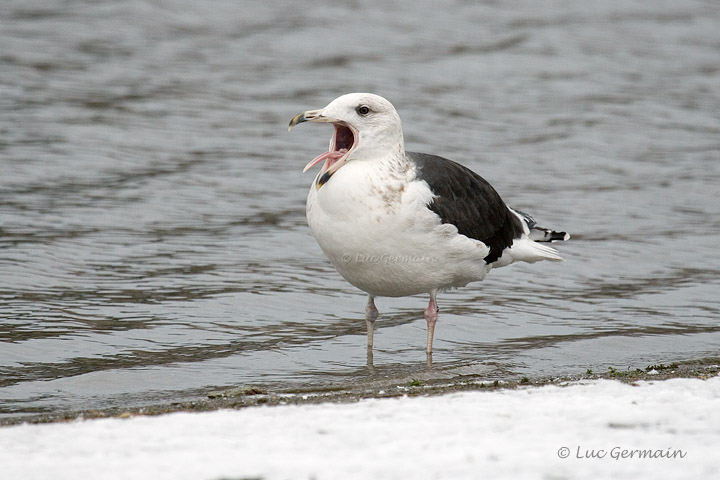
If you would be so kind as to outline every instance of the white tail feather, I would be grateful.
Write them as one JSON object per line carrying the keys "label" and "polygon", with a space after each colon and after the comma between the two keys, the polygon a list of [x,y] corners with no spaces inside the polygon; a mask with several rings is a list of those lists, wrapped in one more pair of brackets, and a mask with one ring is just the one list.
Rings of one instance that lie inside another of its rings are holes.
{"label": "white tail feather", "polygon": [[497,261],[493,263],[493,267],[502,267],[520,261],[531,263],[543,260],[556,261],[563,261],[558,251],[553,248],[541,243],[536,242],[526,237],[514,240],[511,247],[507,248],[503,251],[502,255]]}

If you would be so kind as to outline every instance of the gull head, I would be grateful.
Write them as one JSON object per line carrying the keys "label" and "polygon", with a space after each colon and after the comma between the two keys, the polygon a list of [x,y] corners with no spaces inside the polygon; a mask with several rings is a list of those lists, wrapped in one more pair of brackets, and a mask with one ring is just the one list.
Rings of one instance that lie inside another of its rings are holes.
{"label": "gull head", "polygon": [[337,98],[321,109],[306,111],[297,115],[290,121],[289,130],[301,122],[331,123],[334,128],[328,151],[317,156],[305,166],[303,173],[320,162],[325,161],[318,177],[318,188],[328,181],[333,174],[350,161],[371,161],[385,157],[389,154],[401,154],[404,150],[404,145],[400,118],[392,104],[383,97],[368,93],[350,93]]}

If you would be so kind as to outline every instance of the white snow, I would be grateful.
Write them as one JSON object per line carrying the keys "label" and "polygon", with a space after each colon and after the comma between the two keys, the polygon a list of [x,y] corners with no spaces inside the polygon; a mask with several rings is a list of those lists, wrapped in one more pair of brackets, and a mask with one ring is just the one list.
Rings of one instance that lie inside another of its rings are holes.
{"label": "white snow", "polygon": [[[269,479],[410,479],[545,478],[549,479],[648,478],[720,478],[720,376],[706,380],[692,379],[640,382],[634,386],[606,380],[512,390],[467,392],[440,396],[367,400],[346,404],[258,407],[202,413],[178,413],[159,416],[93,420],[54,424],[0,427],[0,479],[179,479],[206,480],[258,478]],[[651,452],[640,459],[638,450]]]}

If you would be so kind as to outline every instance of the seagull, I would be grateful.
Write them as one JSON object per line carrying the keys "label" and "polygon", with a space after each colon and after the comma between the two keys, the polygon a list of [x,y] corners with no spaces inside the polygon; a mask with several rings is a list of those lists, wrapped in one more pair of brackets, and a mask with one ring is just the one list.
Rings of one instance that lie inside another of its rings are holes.
{"label": "seagull", "polygon": [[459,163],[431,154],[409,152],[405,150],[401,120],[393,105],[383,97],[368,93],[351,93],[339,97],[321,109],[306,111],[295,116],[289,123],[289,130],[303,122],[331,123],[334,129],[328,150],[308,162],[302,173],[324,161],[310,188],[305,207],[308,224],[321,249],[344,279],[367,294],[365,313],[368,353],[372,352],[374,327],[378,314],[374,298],[429,294],[429,303],[423,314],[427,324],[426,353],[431,358],[435,327],[438,317],[437,293],[484,279],[490,270],[521,261],[532,263],[540,260],[563,261],[558,252],[545,243],[569,240],[569,234],[539,227],[530,215],[507,206],[495,189],[485,179]]}

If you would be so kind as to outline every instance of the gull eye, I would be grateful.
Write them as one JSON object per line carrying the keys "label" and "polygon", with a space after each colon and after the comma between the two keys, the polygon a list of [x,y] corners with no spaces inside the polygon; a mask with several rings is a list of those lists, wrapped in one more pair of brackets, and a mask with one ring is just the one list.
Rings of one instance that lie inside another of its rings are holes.
{"label": "gull eye", "polygon": [[356,111],[359,115],[364,116],[368,115],[369,114],[371,110],[370,109],[367,105],[361,105],[356,108]]}

